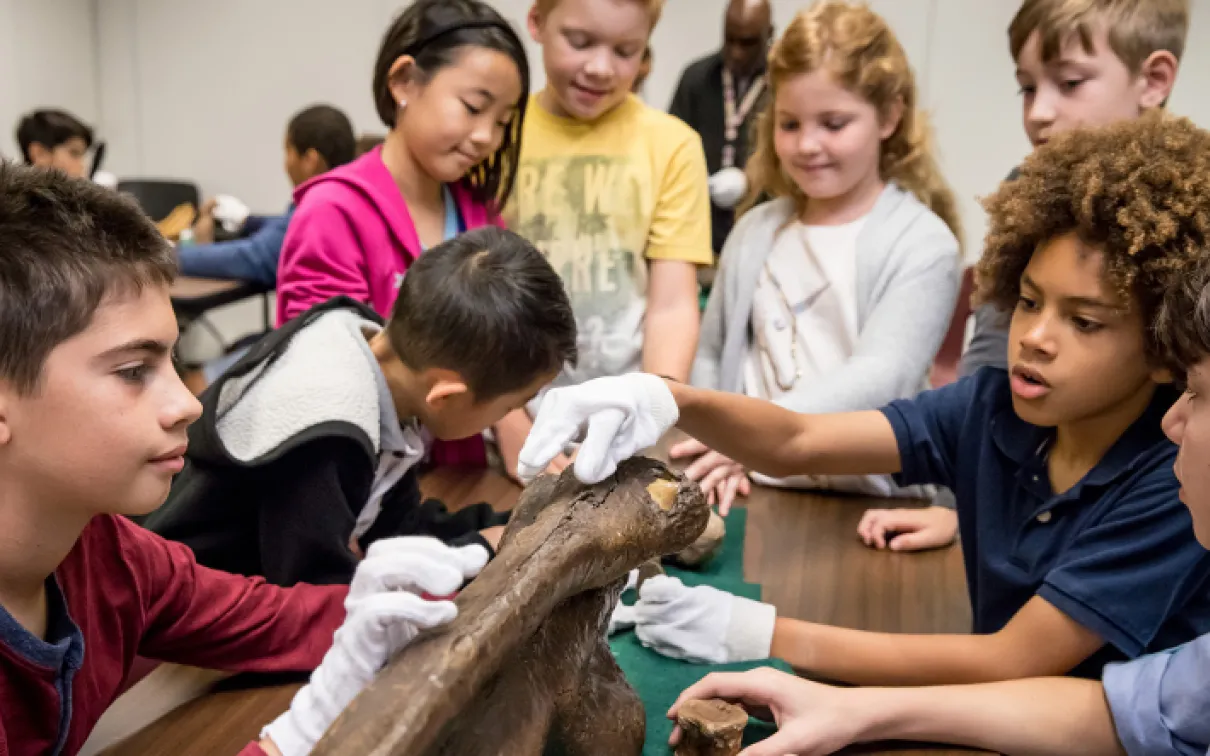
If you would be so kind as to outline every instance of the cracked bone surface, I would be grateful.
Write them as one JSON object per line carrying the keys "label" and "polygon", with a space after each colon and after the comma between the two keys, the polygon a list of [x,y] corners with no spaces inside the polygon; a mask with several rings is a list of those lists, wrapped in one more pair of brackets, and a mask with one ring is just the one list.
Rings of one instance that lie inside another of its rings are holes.
{"label": "cracked bone surface", "polygon": [[694,542],[706,526],[710,511],[698,486],[656,461],[638,456],[622,463],[614,476],[591,487],[577,482],[570,468],[561,475],[538,478],[523,494],[494,559],[455,599],[460,614],[452,623],[422,635],[393,659],[333,724],[313,752],[318,755],[357,754],[422,756],[428,754],[539,756],[548,748],[572,756],[639,754],[645,730],[643,708],[611,656],[604,632],[628,572],[652,558],[682,550]]}

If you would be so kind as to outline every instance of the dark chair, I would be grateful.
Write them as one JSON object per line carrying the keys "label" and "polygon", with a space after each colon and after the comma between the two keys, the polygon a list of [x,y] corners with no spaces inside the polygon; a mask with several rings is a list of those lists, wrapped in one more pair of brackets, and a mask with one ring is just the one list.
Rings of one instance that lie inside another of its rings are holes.
{"label": "dark chair", "polygon": [[139,204],[151,219],[157,222],[164,220],[179,205],[189,203],[199,209],[201,204],[200,192],[196,184],[190,182],[171,180],[143,179],[120,180],[117,187],[118,191],[132,196]]}
{"label": "dark chair", "polygon": [[967,267],[963,272],[959,296],[947,334],[936,356],[930,377],[930,382],[933,388],[939,388],[956,380],[960,360],[963,352],[967,322],[972,312],[971,299],[974,285],[973,268]]}

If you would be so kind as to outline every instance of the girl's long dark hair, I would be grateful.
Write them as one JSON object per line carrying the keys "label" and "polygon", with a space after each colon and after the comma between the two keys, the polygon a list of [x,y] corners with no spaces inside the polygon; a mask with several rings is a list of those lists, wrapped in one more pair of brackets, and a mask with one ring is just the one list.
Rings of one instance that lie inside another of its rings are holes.
{"label": "girl's long dark hair", "polygon": [[480,0],[416,0],[397,17],[384,35],[374,68],[373,91],[377,111],[384,125],[393,129],[399,107],[390,91],[389,71],[396,60],[403,55],[413,56],[421,76],[431,77],[442,68],[455,62],[459,49],[469,46],[498,51],[508,56],[518,68],[522,89],[516,112],[506,128],[503,141],[494,154],[471,170],[465,180],[475,200],[491,206],[498,211],[504,207],[513,189],[519,163],[521,136],[530,89],[528,60],[522,41],[510,24],[491,6]]}

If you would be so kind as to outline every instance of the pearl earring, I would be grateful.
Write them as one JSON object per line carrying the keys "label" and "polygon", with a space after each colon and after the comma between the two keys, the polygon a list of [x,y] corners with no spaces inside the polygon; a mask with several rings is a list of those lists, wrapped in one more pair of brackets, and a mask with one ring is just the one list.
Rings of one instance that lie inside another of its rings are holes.
{"label": "pearl earring", "polygon": [[398,103],[400,109],[405,109],[407,105],[407,101],[406,98],[401,98]]}

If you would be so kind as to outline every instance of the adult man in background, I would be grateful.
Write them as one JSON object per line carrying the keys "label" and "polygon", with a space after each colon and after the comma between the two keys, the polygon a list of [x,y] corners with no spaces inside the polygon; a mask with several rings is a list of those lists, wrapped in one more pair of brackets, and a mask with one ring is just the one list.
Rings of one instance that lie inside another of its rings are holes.
{"label": "adult man in background", "polygon": [[742,171],[751,151],[748,138],[751,122],[762,107],[767,89],[764,77],[767,53],[773,36],[772,13],[768,0],[729,0],[725,16],[723,47],[719,50],[690,64],[682,74],[669,110],[697,131],[703,142],[710,179],[713,248],[717,259],[735,219],[734,209],[748,188]]}

